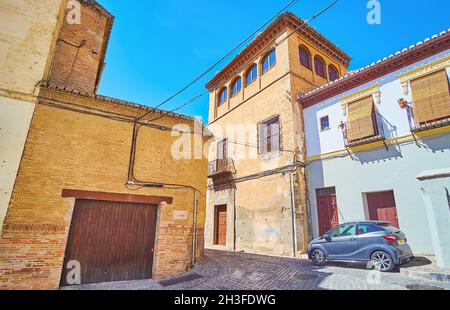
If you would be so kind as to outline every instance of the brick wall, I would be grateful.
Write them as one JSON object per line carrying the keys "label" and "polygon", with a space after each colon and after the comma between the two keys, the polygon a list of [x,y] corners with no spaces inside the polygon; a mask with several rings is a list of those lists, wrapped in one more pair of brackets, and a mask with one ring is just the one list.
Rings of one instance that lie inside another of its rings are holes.
{"label": "brick wall", "polygon": [[112,18],[108,13],[98,8],[89,5],[81,1],[81,24],[69,24],[65,18],[59,33],[49,77],[49,81],[53,84],[67,87],[67,88],[86,92],[87,93],[94,93],[96,89],[98,78],[103,66],[103,56],[106,51],[107,42],[109,34]]}
{"label": "brick wall", "polygon": [[[189,189],[155,189],[147,188],[132,192],[125,187],[127,176],[133,124],[38,104],[32,122],[0,242],[0,289],[58,289],[75,198],[61,198],[62,190],[66,188],[91,191],[173,197],[173,205],[160,205],[155,253],[154,276],[160,278],[181,273],[188,269],[191,263],[194,193]],[[171,132],[150,128],[143,128],[139,135],[135,172],[140,179],[157,182],[184,184],[198,188],[204,195],[207,175],[207,159],[191,160],[174,160],[170,150],[177,137],[172,137]],[[85,106],[133,116],[141,115],[145,110],[52,90],[42,90],[40,102],[70,102],[71,107]],[[199,243],[202,243],[205,212],[205,198],[198,194],[198,213]],[[167,117],[158,122],[170,128],[179,123],[192,125],[186,120]],[[175,212],[184,212],[187,217],[176,217]],[[197,255],[201,259],[202,252],[199,245]],[[147,118],[155,118],[154,113]]]}

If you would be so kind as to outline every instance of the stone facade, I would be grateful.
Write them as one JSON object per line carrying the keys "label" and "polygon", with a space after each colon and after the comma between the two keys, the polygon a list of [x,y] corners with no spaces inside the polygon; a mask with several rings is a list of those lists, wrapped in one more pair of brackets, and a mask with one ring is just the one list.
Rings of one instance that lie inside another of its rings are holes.
{"label": "stone facade", "polygon": [[[210,89],[209,128],[217,140],[228,138],[228,157],[232,159],[236,171],[227,181],[217,177],[210,178],[205,236],[206,248],[223,249],[256,253],[290,256],[305,252],[310,235],[308,231],[309,219],[306,200],[308,195],[303,164],[305,159],[302,109],[296,103],[295,94],[308,91],[326,83],[327,79],[318,76],[315,72],[300,65],[299,48],[301,44],[307,46],[313,56],[318,55],[325,59],[326,65],[333,64],[343,75],[348,65],[348,57],[309,27],[293,32],[301,22],[293,15],[288,13],[283,15],[269,27],[222,71],[206,85]],[[280,143],[282,152],[278,154],[258,154],[258,124],[277,115],[280,121]],[[215,206],[227,205],[227,239],[226,246],[218,246],[215,241]],[[230,90],[233,82],[239,75],[242,79],[242,90],[235,96],[230,96],[226,102],[219,106],[218,101],[219,92],[226,86]],[[261,67],[264,56],[275,45],[276,65],[262,75]],[[258,64],[258,79],[247,87],[244,81],[246,72],[254,64]],[[210,160],[217,158],[217,150],[213,146],[210,151]],[[264,178],[255,174],[265,173]]]}

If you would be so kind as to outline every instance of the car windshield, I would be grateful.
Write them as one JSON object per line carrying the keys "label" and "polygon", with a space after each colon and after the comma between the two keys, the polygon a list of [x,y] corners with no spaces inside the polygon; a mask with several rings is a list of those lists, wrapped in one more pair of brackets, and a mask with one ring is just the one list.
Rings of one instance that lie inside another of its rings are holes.
{"label": "car windshield", "polygon": [[379,226],[385,230],[390,233],[397,233],[401,231],[397,228],[388,224],[380,224],[377,226]]}

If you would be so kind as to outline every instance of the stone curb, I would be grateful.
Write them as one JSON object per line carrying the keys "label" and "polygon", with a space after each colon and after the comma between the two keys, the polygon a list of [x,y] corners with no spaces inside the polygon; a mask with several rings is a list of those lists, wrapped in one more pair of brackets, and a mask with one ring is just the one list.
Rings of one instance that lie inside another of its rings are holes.
{"label": "stone curb", "polygon": [[445,282],[450,282],[450,274],[440,273],[434,272],[428,271],[430,272],[424,271],[412,270],[404,269],[400,269],[400,274],[406,277],[417,278],[434,281]]}

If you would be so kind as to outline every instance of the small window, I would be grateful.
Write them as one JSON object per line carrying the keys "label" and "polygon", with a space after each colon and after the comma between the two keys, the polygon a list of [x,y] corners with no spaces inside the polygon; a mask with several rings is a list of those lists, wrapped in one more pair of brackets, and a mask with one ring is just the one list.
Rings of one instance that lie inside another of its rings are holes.
{"label": "small window", "polygon": [[321,131],[325,131],[330,129],[329,118],[329,116],[325,116],[325,117],[320,118],[320,125]]}
{"label": "small window", "polygon": [[315,66],[315,70],[318,75],[326,79],[327,77],[325,69],[325,63],[321,56],[315,56],[314,60]]}
{"label": "small window", "polygon": [[280,123],[278,116],[268,121],[258,124],[259,145],[258,149],[260,154],[272,153],[280,151]]}
{"label": "small window", "polygon": [[233,82],[232,87],[232,96],[236,96],[241,90],[242,85],[242,81],[241,77],[239,77]]}
{"label": "small window", "polygon": [[300,46],[299,48],[300,62],[302,65],[310,70],[312,70],[311,61],[311,55],[308,49],[304,46]]}
{"label": "small window", "polygon": [[338,71],[336,67],[333,65],[329,65],[328,69],[329,79],[330,81],[334,81],[338,79],[339,79],[340,76]]}
{"label": "small window", "polygon": [[251,84],[256,81],[257,77],[257,65],[255,64],[247,71],[246,76],[246,86],[247,86]]}
{"label": "small window", "polygon": [[345,224],[336,228],[329,233],[329,234],[331,238],[348,237],[356,236],[356,225],[352,224]]}
{"label": "small window", "polygon": [[263,74],[270,70],[276,63],[276,56],[275,49],[273,49],[266,55],[263,61],[262,68],[262,72]]}
{"label": "small window", "polygon": [[223,104],[224,103],[228,100],[228,88],[226,87],[224,87],[221,91],[219,95],[219,105]]}

